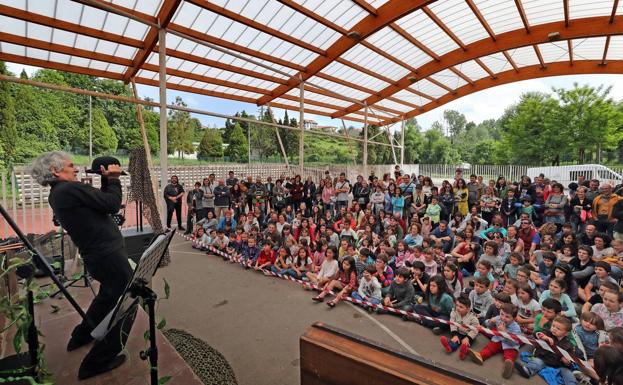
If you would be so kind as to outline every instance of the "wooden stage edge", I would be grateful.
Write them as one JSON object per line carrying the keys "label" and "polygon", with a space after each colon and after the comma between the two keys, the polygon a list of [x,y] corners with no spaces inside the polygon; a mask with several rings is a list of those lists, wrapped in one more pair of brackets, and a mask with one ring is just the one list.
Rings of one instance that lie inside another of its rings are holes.
{"label": "wooden stage edge", "polygon": [[314,323],[300,339],[301,377],[301,385],[337,385],[359,383],[369,385],[391,384],[396,385],[421,385],[498,384],[484,379],[410,353],[402,352],[353,334],[341,329],[321,323]]}

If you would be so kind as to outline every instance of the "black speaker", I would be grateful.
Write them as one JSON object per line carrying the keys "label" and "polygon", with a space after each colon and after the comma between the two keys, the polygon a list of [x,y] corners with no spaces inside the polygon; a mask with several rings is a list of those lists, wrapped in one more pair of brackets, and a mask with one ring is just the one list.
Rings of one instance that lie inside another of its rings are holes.
{"label": "black speaker", "polygon": [[154,237],[154,233],[150,226],[145,226],[141,232],[135,228],[130,228],[122,229],[121,232],[124,239],[125,247],[128,254],[128,257],[137,263],[145,249],[150,245]]}

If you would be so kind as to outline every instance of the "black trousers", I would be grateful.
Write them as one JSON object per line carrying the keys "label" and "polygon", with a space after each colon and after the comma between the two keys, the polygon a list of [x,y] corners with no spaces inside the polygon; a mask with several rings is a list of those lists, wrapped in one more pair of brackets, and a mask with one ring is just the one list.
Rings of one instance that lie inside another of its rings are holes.
{"label": "black trousers", "polygon": [[[125,249],[112,254],[97,256],[85,256],[84,259],[86,267],[91,276],[100,283],[99,291],[86,312],[87,316],[96,327],[114,307],[131,278],[132,272]],[[97,341],[83,360],[82,365],[91,368],[108,363],[123,350],[133,324],[136,312],[136,307],[130,313],[111,330],[103,340]],[[81,340],[87,339],[92,329],[84,319],[72,332],[72,337]]]}
{"label": "black trousers", "polygon": [[183,227],[182,224],[182,217],[181,212],[182,206],[181,208],[181,203],[177,204],[167,202],[167,228],[170,228],[173,214],[173,212],[175,212],[177,221],[178,223],[178,227]]}

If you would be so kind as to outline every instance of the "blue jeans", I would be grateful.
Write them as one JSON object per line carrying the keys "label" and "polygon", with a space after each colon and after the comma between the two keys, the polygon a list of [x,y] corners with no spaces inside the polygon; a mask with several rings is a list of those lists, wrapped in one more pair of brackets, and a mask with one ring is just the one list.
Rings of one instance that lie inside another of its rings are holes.
{"label": "blue jeans", "polygon": [[287,269],[281,272],[282,274],[290,276],[296,279],[302,279],[302,275],[299,275],[294,269],[290,268]]}
{"label": "blue jeans", "polygon": [[357,291],[353,291],[350,296],[354,299],[362,301],[366,301],[371,303],[377,305],[381,303],[381,300],[379,299],[368,297],[362,297]]}
{"label": "blue jeans", "polygon": [[[533,357],[527,362],[523,363],[526,368],[531,376],[538,374],[538,372],[546,366],[544,362],[539,358]],[[564,385],[576,385],[577,381],[574,376],[572,371],[568,368],[564,367],[560,367],[559,370],[564,383]]]}
{"label": "blue jeans", "polygon": [[[432,317],[441,319],[445,320],[449,320],[448,316],[438,313],[432,310],[426,305],[419,304],[414,307],[414,312],[420,315]],[[424,319],[422,319],[422,325],[430,328],[439,327],[443,330],[448,330],[449,326],[446,324],[440,323],[436,321],[432,321]]]}

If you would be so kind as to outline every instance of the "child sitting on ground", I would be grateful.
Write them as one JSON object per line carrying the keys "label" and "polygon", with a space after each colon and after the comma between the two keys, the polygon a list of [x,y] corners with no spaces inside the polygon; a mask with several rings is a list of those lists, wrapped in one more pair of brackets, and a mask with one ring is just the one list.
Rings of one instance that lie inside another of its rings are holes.
{"label": "child sitting on ground", "polygon": [[469,299],[471,303],[471,309],[478,318],[482,324],[485,320],[484,316],[487,312],[489,308],[493,303],[493,298],[489,289],[489,280],[485,277],[479,277],[474,280],[474,288],[469,294]]}
{"label": "child sitting on ground", "polygon": [[541,332],[545,330],[549,330],[552,322],[555,317],[560,314],[562,310],[562,306],[558,300],[552,298],[548,298],[541,303],[541,312],[535,318],[533,328],[533,334],[536,335],[536,333]]}
{"label": "child sitting on ground", "polygon": [[[373,275],[376,270],[373,265],[367,265],[363,272],[362,277],[359,281],[359,287],[357,291],[353,291],[351,295],[353,299],[369,302],[373,304],[380,304],[382,300],[381,289],[381,285]],[[364,308],[370,311],[374,309],[364,305]]]}
{"label": "child sitting on ground", "polygon": [[192,242],[192,247],[196,249],[204,250],[209,241],[209,237],[205,232],[205,231],[202,227],[198,227],[195,233],[194,238]]}
{"label": "child sitting on ground", "polygon": [[504,268],[504,276],[505,280],[511,279],[517,279],[517,273],[523,263],[523,258],[521,254],[516,252],[512,252],[509,257],[509,263]]}
{"label": "child sitting on ground", "polygon": [[577,348],[578,356],[584,360],[588,360],[592,367],[593,364],[593,357],[595,352],[601,343],[605,342],[606,338],[606,334],[604,331],[604,322],[598,315],[592,312],[583,312],[580,317],[580,322],[573,326],[572,332]]}
{"label": "child sitting on ground", "polygon": [[412,302],[414,295],[414,290],[412,285],[409,280],[411,276],[409,269],[404,267],[397,270],[396,274],[393,281],[390,286],[388,291],[383,300],[383,306],[390,307],[409,312],[412,310]]}
{"label": "child sitting on ground", "polygon": [[254,269],[257,271],[265,269],[269,271],[276,260],[276,256],[275,252],[272,248],[270,242],[264,240],[263,246],[255,262]]}
{"label": "child sitting on ground", "polygon": [[503,304],[512,304],[510,296],[507,294],[502,292],[498,292],[493,297],[493,305],[489,307],[484,317],[485,321],[488,320],[493,323],[493,319],[499,315],[499,310]]}
{"label": "child sitting on ground", "polygon": [[528,334],[532,334],[533,326],[536,315],[541,311],[541,306],[534,298],[534,291],[526,284],[520,284],[520,285],[517,291],[518,303],[518,315],[516,320],[522,329],[522,332]]}
{"label": "child sitting on ground", "polygon": [[[331,280],[337,275],[339,267],[338,262],[336,259],[338,253],[336,247],[330,245],[326,250],[325,256],[319,271],[317,273],[309,272],[306,273],[306,277],[311,284],[316,284],[320,287],[323,287],[327,282]],[[308,286],[304,286],[304,288],[308,288]]]}
{"label": "child sitting on ground", "polygon": [[[515,363],[515,367],[521,376],[525,378],[529,378],[537,374],[541,370],[546,367],[560,368],[559,369],[564,385],[576,384],[577,381],[571,369],[571,366],[573,362],[549,350],[539,346],[535,350],[532,356],[525,363],[519,361]],[[536,333],[537,338],[566,351],[572,352],[574,347],[568,336],[572,326],[571,322],[567,317],[559,315],[554,318],[551,329]]]}
{"label": "child sitting on ground", "polygon": [[577,316],[574,304],[570,298],[566,293],[567,286],[565,280],[560,278],[556,278],[549,283],[549,289],[544,291],[541,295],[539,299],[540,304],[542,305],[543,301],[549,298],[552,298],[558,300],[562,306],[562,310],[565,316],[573,318]]}
{"label": "child sitting on ground", "polygon": [[246,247],[243,245],[240,255],[241,257],[241,263],[247,268],[249,268],[250,264],[255,262],[260,252],[260,248],[257,245],[256,237],[249,237]]}
{"label": "child sitting on ground", "polygon": [[[432,277],[427,286],[426,297],[427,305],[421,304],[415,306],[414,311],[420,315],[441,319],[448,320],[451,312],[454,306],[454,302],[452,296],[448,292],[446,281],[440,274],[436,276]],[[437,321],[420,318],[418,321],[424,326],[427,327],[432,328],[434,333],[438,335],[444,330],[449,329],[448,325]]]}
{"label": "child sitting on ground", "polygon": [[428,283],[430,279],[428,275],[425,271],[425,267],[423,261],[415,261],[412,263],[407,263],[407,266],[410,267],[412,278],[411,282],[414,288],[414,297],[413,304],[417,305],[418,304],[422,303],[426,292]]}
{"label": "child sitting on ground", "polygon": [[477,336],[478,332],[479,321],[475,315],[470,309],[471,303],[469,299],[465,296],[460,296],[455,301],[455,307],[452,311],[450,317],[450,321],[464,326],[450,325],[451,335],[450,340],[445,336],[440,336],[440,341],[447,353],[451,353],[459,349],[459,359],[464,360],[467,354],[469,348]]}
{"label": "child sitting on ground", "polygon": [[424,260],[423,261],[425,268],[426,273],[431,277],[437,276],[438,272],[438,265],[436,261],[434,259],[434,254],[433,249],[429,247],[424,250],[422,255]]}
{"label": "child sitting on ground", "polygon": [[[502,353],[504,361],[502,374],[503,378],[507,379],[511,377],[513,372],[514,363],[518,355],[519,343],[511,339],[505,338],[500,336],[494,335],[489,343],[479,352],[472,349],[467,350],[471,359],[479,365],[483,365],[485,360],[498,353]],[[487,322],[486,326],[491,329],[503,332],[507,332],[513,334],[520,334],[521,330],[515,319],[517,312],[517,307],[511,304],[503,304],[500,309],[500,315],[494,318],[493,322]]]}
{"label": "child sitting on ground", "polygon": [[481,277],[485,277],[489,280],[488,290],[494,290],[496,282],[492,272],[492,266],[490,262],[486,260],[479,260],[476,266],[476,271],[474,274],[474,279]]}
{"label": "child sitting on ground", "polygon": [[340,301],[349,295],[357,286],[357,278],[354,259],[350,256],[346,256],[341,262],[338,274],[336,278],[326,283],[321,293],[311,299],[321,303],[327,295],[335,289],[340,290],[335,296],[335,298],[328,302],[327,305],[332,308]]}

